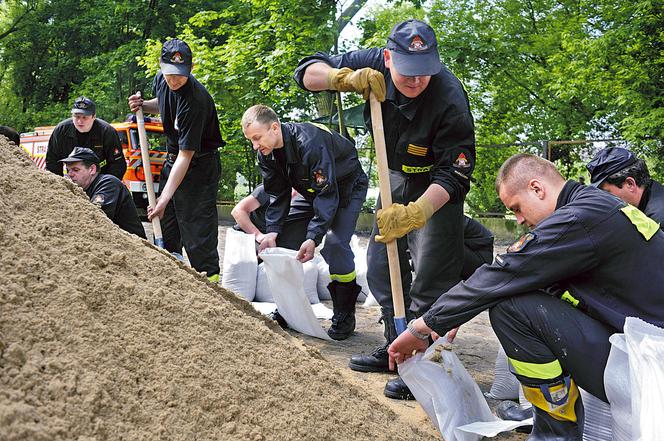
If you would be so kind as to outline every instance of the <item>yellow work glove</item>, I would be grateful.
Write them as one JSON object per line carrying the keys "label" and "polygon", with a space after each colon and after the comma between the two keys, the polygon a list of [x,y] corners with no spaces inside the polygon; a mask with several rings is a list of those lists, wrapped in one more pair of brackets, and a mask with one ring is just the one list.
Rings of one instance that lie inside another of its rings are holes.
{"label": "yellow work glove", "polygon": [[430,201],[422,195],[417,201],[411,202],[406,206],[399,204],[393,204],[389,208],[377,210],[377,223],[380,234],[374,237],[377,242],[387,243],[396,240],[411,231],[423,227],[429,218],[433,215],[434,209]]}
{"label": "yellow work glove", "polygon": [[386,89],[383,73],[370,68],[363,68],[355,71],[349,68],[336,69],[332,68],[328,75],[328,89],[340,91],[354,91],[362,94],[365,100],[368,100],[370,92],[374,92],[379,102],[385,101]]}

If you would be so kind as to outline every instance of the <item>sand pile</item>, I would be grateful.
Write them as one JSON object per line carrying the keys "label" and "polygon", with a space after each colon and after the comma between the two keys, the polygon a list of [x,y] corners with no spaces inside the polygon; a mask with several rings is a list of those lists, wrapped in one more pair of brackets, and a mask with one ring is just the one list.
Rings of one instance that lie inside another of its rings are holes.
{"label": "sand pile", "polygon": [[402,424],[394,414],[347,381],[314,349],[306,348],[253,312],[248,304],[208,282],[205,278],[151,245],[118,229],[71,182],[36,169],[20,149],[0,139],[0,440],[206,440],[218,439],[257,440],[408,440],[429,438],[416,428]]}

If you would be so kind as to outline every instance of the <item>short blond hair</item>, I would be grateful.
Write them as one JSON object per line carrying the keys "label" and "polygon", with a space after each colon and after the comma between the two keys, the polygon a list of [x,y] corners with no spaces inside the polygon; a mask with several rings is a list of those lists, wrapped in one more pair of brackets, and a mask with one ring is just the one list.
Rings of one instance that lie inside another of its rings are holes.
{"label": "short blond hair", "polygon": [[564,178],[553,163],[545,159],[535,155],[522,153],[514,155],[507,159],[500,168],[497,174],[495,186],[497,194],[500,194],[500,190],[502,186],[506,187],[510,192],[517,192],[525,190],[530,180],[536,178],[543,179],[558,183],[564,182]]}
{"label": "short blond hair", "polygon": [[275,122],[279,124],[279,119],[273,109],[263,104],[257,104],[246,110],[242,117],[241,124],[243,130],[253,123],[258,123],[262,125],[270,125]]}

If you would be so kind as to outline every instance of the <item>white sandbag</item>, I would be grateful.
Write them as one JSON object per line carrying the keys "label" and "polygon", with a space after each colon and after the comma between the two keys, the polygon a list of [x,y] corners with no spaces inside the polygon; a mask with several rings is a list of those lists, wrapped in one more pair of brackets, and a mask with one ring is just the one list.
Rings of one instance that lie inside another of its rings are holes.
{"label": "white sandbag", "polygon": [[255,302],[251,302],[252,307],[257,311],[263,315],[268,315],[272,313],[277,310],[277,308],[276,303],[270,302],[259,302],[253,301]]}
{"label": "white sandbag", "polygon": [[262,302],[273,303],[274,299],[272,292],[272,288],[268,279],[264,263],[259,264],[257,269],[256,286],[254,301],[258,302]]}
{"label": "white sandbag", "polygon": [[632,402],[632,437],[643,441],[650,440],[662,440],[662,432],[660,424],[664,415],[664,329],[648,323],[638,318],[628,317],[625,322],[624,331],[629,361]]}
{"label": "white sandbag", "polygon": [[254,299],[256,287],[257,269],[258,262],[257,261],[255,243],[255,236],[229,228],[226,231],[223,263],[222,286],[249,301]]}
{"label": "white sandbag", "polygon": [[530,403],[526,397],[524,392],[523,387],[519,386],[518,391],[518,397],[519,405],[521,409],[527,409],[532,408],[532,403]]}
{"label": "white sandbag", "polygon": [[482,436],[454,429],[462,426],[479,421],[486,422],[498,420],[492,413],[476,383],[468,373],[454,352],[443,349],[446,339],[440,338],[422,354],[417,354],[400,365],[398,370],[401,377],[446,441],[479,441]]}
{"label": "white sandbag", "polygon": [[519,395],[520,384],[514,375],[510,371],[508,359],[502,346],[498,343],[498,349],[494,369],[494,380],[489,393],[485,393],[485,397],[497,400],[514,400],[518,399]]}
{"label": "white sandbag", "polygon": [[317,289],[318,296],[320,300],[331,300],[331,296],[327,287],[331,280],[330,281],[329,267],[325,261],[322,257],[318,257],[317,264],[318,268]]}
{"label": "white sandbag", "polygon": [[373,295],[374,294],[369,293],[367,296],[367,297],[362,306],[366,308],[374,306],[378,306],[379,304]]}
{"label": "white sandbag", "polygon": [[359,238],[354,234],[351,239],[351,249],[354,254],[354,261],[357,284],[363,289],[358,296],[357,302],[363,302],[366,300],[367,296],[371,294],[368,284],[367,277],[367,250],[359,245]]}
{"label": "white sandbag", "polygon": [[[303,288],[306,296],[311,304],[319,303],[319,299],[317,290],[318,272],[318,268],[316,264],[310,261],[303,264],[304,279],[303,280]],[[274,302],[274,297],[272,293],[273,287],[268,279],[265,267],[262,263],[258,265],[256,283],[255,300],[259,302]]]}
{"label": "white sandbag", "polygon": [[583,403],[584,411],[583,441],[612,441],[611,420],[611,410],[609,405],[583,389],[579,388],[580,395]]}
{"label": "white sandbag", "polygon": [[303,264],[304,279],[303,280],[303,286],[305,294],[311,304],[316,304],[320,302],[318,294],[317,284],[318,282],[318,266],[314,261],[309,261]]}
{"label": "white sandbag", "polygon": [[272,288],[272,293],[279,312],[291,328],[301,333],[326,340],[331,340],[327,334],[320,325],[315,316],[311,305],[304,292],[304,274],[303,265],[294,258],[298,252],[278,247],[265,249],[260,255],[263,260],[269,283]]}
{"label": "white sandbag", "polygon": [[614,441],[632,441],[632,412],[631,389],[629,362],[625,335],[616,333],[611,336],[609,340],[612,345],[604,372],[604,379],[605,391],[610,404],[610,408],[612,420],[611,428]]}

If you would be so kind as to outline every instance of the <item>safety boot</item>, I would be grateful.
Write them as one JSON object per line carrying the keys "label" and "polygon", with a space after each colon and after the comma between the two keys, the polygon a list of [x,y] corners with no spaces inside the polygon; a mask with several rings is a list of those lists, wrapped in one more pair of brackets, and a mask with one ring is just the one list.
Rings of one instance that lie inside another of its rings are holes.
{"label": "safety boot", "polygon": [[384,326],[384,334],[386,343],[378,347],[370,354],[358,354],[352,355],[349,362],[349,366],[351,370],[362,372],[390,372],[389,367],[389,358],[387,350],[391,342],[395,340],[397,336],[393,318],[393,313],[383,309],[380,320]]}
{"label": "safety boot", "polygon": [[330,337],[335,340],[343,340],[348,338],[353,332],[355,328],[355,307],[358,295],[362,288],[353,280],[350,282],[340,282],[335,280],[329,283],[327,287],[331,295],[333,306],[333,314],[331,327],[326,331]]}
{"label": "safety boot", "polygon": [[499,418],[503,420],[518,421],[522,421],[527,419],[533,417],[533,408],[529,407],[524,409],[519,405],[520,404],[510,400],[506,400],[499,403],[496,409],[496,414]]}
{"label": "safety boot", "polygon": [[384,388],[384,395],[389,398],[400,400],[415,400],[414,396],[410,390],[400,376],[396,378],[388,381]]}
{"label": "safety boot", "polygon": [[551,384],[533,385],[523,385],[524,395],[533,405],[533,414],[534,418],[532,431],[526,441],[581,441],[583,437],[583,406],[578,389],[571,377],[567,376],[560,381]]}

